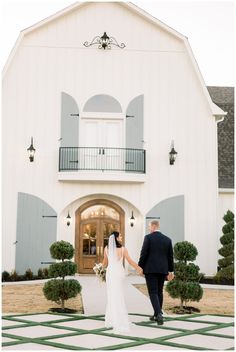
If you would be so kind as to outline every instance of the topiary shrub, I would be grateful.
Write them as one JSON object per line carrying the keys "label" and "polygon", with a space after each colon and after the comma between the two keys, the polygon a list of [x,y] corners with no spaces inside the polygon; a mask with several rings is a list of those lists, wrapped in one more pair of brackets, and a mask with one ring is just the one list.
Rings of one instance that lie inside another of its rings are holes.
{"label": "topiary shrub", "polygon": [[13,281],[18,281],[20,277],[19,276],[17,272],[15,271],[17,270],[13,270],[10,275],[10,280]]}
{"label": "topiary shrub", "polygon": [[2,282],[5,282],[10,280],[10,273],[6,271],[3,271],[2,274]]}
{"label": "topiary shrub", "polygon": [[80,284],[77,280],[73,279],[66,280],[56,279],[52,279],[45,284],[43,290],[44,294],[48,300],[51,300],[57,303],[57,304],[61,304],[61,308],[64,309],[64,302],[69,299],[72,298],[76,297],[78,293],[80,293],[81,289],[81,285]]}
{"label": "topiary shrub", "polygon": [[224,258],[222,258],[218,260],[219,270],[217,274],[216,275],[216,279],[220,280],[224,279],[229,280],[233,280],[234,278],[234,214],[229,209],[226,214],[225,214],[223,218],[226,224],[222,227],[223,236],[220,239],[222,246],[219,250],[219,254]]}
{"label": "topiary shrub", "polygon": [[172,298],[180,298],[180,305],[175,312],[180,313],[190,312],[187,306],[187,301],[198,301],[202,298],[203,290],[199,283],[199,281],[203,274],[199,273],[200,268],[198,266],[191,262],[195,260],[198,254],[197,248],[191,243],[187,241],[175,243],[174,250],[174,258],[179,261],[175,263],[175,278],[167,283],[166,290]]}
{"label": "topiary shrub", "polygon": [[74,253],[74,249],[72,245],[68,242],[62,240],[53,243],[50,248],[50,251],[52,258],[60,260],[70,259],[73,257]]}
{"label": "topiary shrub", "polygon": [[42,268],[39,268],[38,271],[38,277],[39,279],[43,279],[44,277],[43,271]]}
{"label": "topiary shrub", "polygon": [[65,311],[65,301],[69,299],[77,296],[77,294],[81,292],[81,286],[79,282],[75,279],[71,279],[65,280],[65,276],[71,276],[75,274],[77,268],[76,264],[66,259],[71,259],[74,254],[74,249],[72,245],[68,242],[62,241],[57,241],[51,245],[50,250],[51,255],[53,259],[61,260],[61,262],[51,264],[49,268],[49,276],[56,278],[56,277],[60,277],[60,279],[54,279],[50,280],[45,284],[43,288],[43,292],[46,298],[55,302],[61,305],[61,309],[57,311]]}
{"label": "topiary shrub", "polygon": [[25,279],[28,280],[33,280],[34,275],[33,274],[33,273],[30,268],[26,270],[24,276]]}
{"label": "topiary shrub", "polygon": [[43,268],[43,274],[44,278],[48,278],[49,276],[49,272],[48,268]]}
{"label": "topiary shrub", "polygon": [[59,263],[51,264],[49,268],[49,276],[55,278],[59,276],[60,277],[71,276],[75,274],[77,269],[77,265],[76,264],[71,262],[72,261],[67,261]]}

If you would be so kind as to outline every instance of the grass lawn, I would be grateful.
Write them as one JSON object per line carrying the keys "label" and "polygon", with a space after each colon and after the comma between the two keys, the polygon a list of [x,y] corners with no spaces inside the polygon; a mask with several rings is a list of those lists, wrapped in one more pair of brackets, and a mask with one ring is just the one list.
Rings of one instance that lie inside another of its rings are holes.
{"label": "grass lawn", "polygon": [[[40,283],[41,284],[32,284],[2,285],[2,313],[39,313],[48,311],[49,308],[56,308],[60,306],[55,303],[47,300],[44,296],[42,290],[44,284]],[[200,309],[200,313],[207,314],[217,314],[234,315],[234,290],[220,289],[207,289],[204,289],[203,298],[198,302],[189,302],[189,305]],[[70,299],[65,304],[66,308],[76,309],[79,313],[83,313],[83,306],[81,293],[76,298]],[[179,304],[179,300],[171,298],[164,289],[164,312],[171,313],[170,308]],[[143,293],[148,296],[147,289],[145,284],[133,285]]]}
{"label": "grass lawn", "polygon": [[[61,306],[53,302],[46,299],[42,291],[44,284],[40,283],[41,284],[32,284],[2,285],[2,313],[40,313],[48,311],[49,308],[57,308]],[[78,313],[83,313],[83,307],[81,294],[78,294],[76,298],[69,299],[65,304],[65,307],[78,310]]]}
{"label": "grass lawn", "polygon": [[[234,315],[234,290],[224,289],[214,289],[204,288],[203,298],[198,302],[189,302],[188,305],[196,308],[200,309],[200,313],[207,314],[217,314]],[[179,305],[179,299],[175,299],[171,298],[164,288],[164,304],[163,308],[166,313],[171,313],[171,308],[175,306]],[[145,284],[136,284],[134,286],[147,296],[148,296],[147,288]]]}

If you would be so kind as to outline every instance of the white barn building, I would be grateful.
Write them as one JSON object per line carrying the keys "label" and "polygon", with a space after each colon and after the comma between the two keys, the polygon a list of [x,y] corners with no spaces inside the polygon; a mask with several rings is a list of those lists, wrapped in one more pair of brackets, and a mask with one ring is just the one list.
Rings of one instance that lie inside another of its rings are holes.
{"label": "white barn building", "polygon": [[[40,263],[50,261],[49,245],[55,241],[63,239],[75,245],[75,259],[79,273],[90,273],[95,261],[100,262],[110,232],[115,229],[120,230],[123,234],[125,244],[132,258],[137,261],[149,219],[159,218],[162,232],[172,238],[173,243],[186,240],[195,244],[199,252],[197,260],[202,272],[210,275],[216,273],[219,243],[217,140],[217,123],[223,119],[226,113],[213,102],[206,87],[186,37],[156,19],[131,3],[115,2],[95,2],[91,3],[77,3],[21,32],[17,42],[4,68],[3,81],[3,270],[14,270],[23,274],[28,267],[37,273],[37,269],[48,265]],[[88,46],[92,41],[96,42],[105,32],[112,41],[111,48],[100,48],[98,43]],[[32,137],[35,150],[34,161],[30,162],[27,152]],[[178,155],[175,162],[170,164],[169,156],[173,142]],[[129,225],[132,213],[135,219],[134,227]],[[67,227],[68,213],[72,222]]]}

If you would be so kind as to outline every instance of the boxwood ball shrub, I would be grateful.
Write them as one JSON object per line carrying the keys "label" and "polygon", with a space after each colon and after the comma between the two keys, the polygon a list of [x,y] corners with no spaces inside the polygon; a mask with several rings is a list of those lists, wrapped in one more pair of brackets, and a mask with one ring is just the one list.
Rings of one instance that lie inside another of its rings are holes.
{"label": "boxwood ball shrub", "polygon": [[75,274],[77,269],[77,265],[76,264],[71,262],[72,261],[63,261],[63,262],[51,264],[49,268],[49,276],[54,278],[59,276],[60,277],[71,276]]}
{"label": "boxwood ball shrub", "polygon": [[73,279],[66,280],[58,279],[52,279],[45,284],[43,290],[44,294],[47,299],[55,302],[61,305],[62,310],[63,309],[65,308],[64,303],[67,299],[73,298],[77,296],[77,294],[81,292],[81,286],[79,282],[77,280]]}
{"label": "boxwood ball shrub", "polygon": [[80,284],[77,280],[73,279],[65,279],[66,276],[73,276],[76,272],[77,268],[76,264],[70,261],[74,254],[74,249],[72,245],[68,242],[64,241],[57,241],[51,245],[50,250],[51,255],[53,259],[61,260],[61,262],[54,263],[50,265],[49,270],[49,276],[55,278],[46,282],[43,288],[43,292],[46,298],[55,302],[61,305],[61,309],[64,310],[65,308],[65,301],[71,298],[75,297],[80,293],[82,288]]}
{"label": "boxwood ball shrub", "polygon": [[172,298],[180,298],[180,304],[178,312],[185,312],[184,305],[185,303],[185,308],[187,308],[187,301],[199,301],[202,297],[203,293],[203,289],[199,283],[199,281],[203,274],[199,273],[200,267],[191,262],[195,260],[198,254],[197,248],[191,243],[187,241],[175,243],[174,250],[174,258],[178,261],[175,264],[175,278],[167,283],[166,290]]}
{"label": "boxwood ball shrub", "polygon": [[10,279],[10,273],[6,271],[3,271],[2,274],[2,280],[3,282],[11,280]]}

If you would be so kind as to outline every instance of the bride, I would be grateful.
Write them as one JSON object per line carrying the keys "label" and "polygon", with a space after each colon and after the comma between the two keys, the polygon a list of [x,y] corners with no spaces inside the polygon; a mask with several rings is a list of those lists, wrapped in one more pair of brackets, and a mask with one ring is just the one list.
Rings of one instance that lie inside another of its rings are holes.
{"label": "bride", "polygon": [[142,268],[137,265],[130,257],[126,248],[122,246],[122,235],[118,232],[114,231],[109,238],[108,247],[105,247],[104,254],[104,258],[102,263],[103,267],[107,267],[106,275],[107,295],[107,302],[105,320],[105,328],[113,327],[114,332],[118,333],[125,332],[129,331],[130,326],[127,309],[125,304],[123,288],[123,283],[125,276],[125,272],[123,264],[124,257],[130,265],[135,268],[138,274],[142,274]]}

